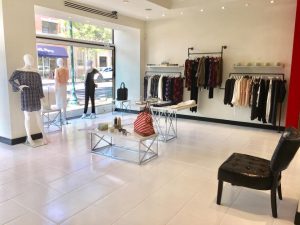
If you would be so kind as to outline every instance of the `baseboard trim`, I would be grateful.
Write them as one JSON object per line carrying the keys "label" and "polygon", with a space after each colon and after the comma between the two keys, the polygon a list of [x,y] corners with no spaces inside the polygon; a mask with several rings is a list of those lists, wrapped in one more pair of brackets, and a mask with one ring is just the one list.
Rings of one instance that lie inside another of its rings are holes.
{"label": "baseboard trim", "polygon": [[[177,114],[177,118],[193,120],[200,121],[216,123],[232,125],[239,126],[255,128],[270,130],[279,131],[284,131],[285,127],[281,126],[280,127],[271,125],[264,124],[260,124],[245,122],[228,120],[212,118],[196,116],[187,115]],[[137,114],[141,111],[135,110],[122,110],[124,111],[122,112],[129,113]],[[122,111],[120,108],[116,108],[115,111]]]}
{"label": "baseboard trim", "polygon": [[[25,136],[23,137],[22,137],[11,139],[3,137],[0,137],[0,142],[8,145],[14,145],[24,143],[26,140],[26,136]],[[42,133],[39,133],[31,135],[32,139],[34,140],[42,138]]]}

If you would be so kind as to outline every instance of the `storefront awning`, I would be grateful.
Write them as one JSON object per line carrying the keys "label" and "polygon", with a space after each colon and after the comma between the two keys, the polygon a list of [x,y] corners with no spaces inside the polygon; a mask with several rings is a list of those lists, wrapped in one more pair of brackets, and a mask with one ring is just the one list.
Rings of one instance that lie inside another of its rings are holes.
{"label": "storefront awning", "polygon": [[54,46],[42,45],[37,45],[38,56],[40,57],[44,57],[61,58],[68,58],[68,54],[66,49],[63,47]]}

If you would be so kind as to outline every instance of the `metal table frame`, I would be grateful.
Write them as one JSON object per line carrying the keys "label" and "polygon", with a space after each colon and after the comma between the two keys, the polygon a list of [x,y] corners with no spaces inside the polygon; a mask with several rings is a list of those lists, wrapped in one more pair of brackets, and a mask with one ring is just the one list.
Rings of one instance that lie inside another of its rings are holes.
{"label": "metal table frame", "polygon": [[128,110],[131,109],[131,100],[115,100],[117,99],[113,100],[112,105],[113,109],[112,107],[112,114],[117,106],[117,102],[119,105],[119,107],[121,111],[121,115],[123,115],[124,110]]}
{"label": "metal table frame", "polygon": [[159,140],[166,142],[171,140],[177,138],[177,110],[173,110],[169,108],[165,107],[154,107],[152,106],[150,107],[154,124],[159,134]]}
{"label": "metal table frame", "polygon": [[[107,131],[100,131],[96,130],[90,132],[90,144],[91,152],[97,154],[116,159],[136,163],[140,165],[145,163],[153,159],[158,157],[158,138],[157,140],[158,135],[156,134],[146,137],[142,137],[136,134],[131,135],[129,136],[125,136],[121,134],[111,133]],[[123,139],[127,141],[138,142],[138,149],[131,148],[114,144],[113,139],[116,138]],[[117,155],[115,152],[120,151],[129,151],[134,154],[138,154],[138,160],[130,160]],[[100,144],[107,144],[101,147]],[[156,141],[156,147],[154,146]]]}
{"label": "metal table frame", "polygon": [[[41,113],[44,126],[46,127],[48,132],[49,132],[49,129],[51,126],[56,127],[59,129],[57,130],[62,130],[62,118],[61,109],[51,109],[47,110],[43,109]],[[52,118],[51,116],[52,114]],[[57,131],[56,129],[55,131]]]}
{"label": "metal table frame", "polygon": [[198,106],[196,105],[198,104],[192,104],[188,105],[185,105],[181,107],[173,108],[171,106],[163,107],[158,107],[150,106],[151,111],[153,120],[158,133],[159,133],[160,140],[166,142],[174,139],[178,137],[177,134],[177,112],[183,110]]}

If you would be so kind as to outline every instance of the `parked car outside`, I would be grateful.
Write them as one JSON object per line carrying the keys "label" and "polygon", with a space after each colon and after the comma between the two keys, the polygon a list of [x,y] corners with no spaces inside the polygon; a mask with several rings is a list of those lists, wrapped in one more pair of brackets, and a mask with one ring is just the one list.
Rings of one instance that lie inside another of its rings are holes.
{"label": "parked car outside", "polygon": [[106,68],[101,68],[97,70],[100,72],[102,76],[98,76],[96,79],[96,82],[110,82],[112,81],[112,77],[113,69],[110,67],[104,67]]}

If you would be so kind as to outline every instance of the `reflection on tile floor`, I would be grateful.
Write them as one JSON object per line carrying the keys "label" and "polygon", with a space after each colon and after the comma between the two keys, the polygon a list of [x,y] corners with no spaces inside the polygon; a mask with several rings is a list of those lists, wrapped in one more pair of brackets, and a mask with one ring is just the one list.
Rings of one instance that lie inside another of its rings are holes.
{"label": "reflection on tile floor", "polygon": [[[69,225],[104,225],[108,224],[123,225],[159,225],[234,224],[262,224],[266,225],[293,224],[294,215],[298,199],[300,195],[300,181],[299,176],[300,154],[297,155],[288,170],[284,172],[282,181],[284,200],[278,202],[279,219],[273,219],[271,215],[270,199],[269,192],[252,190],[224,184],[222,206],[215,205],[217,186],[217,168],[233,152],[238,152],[251,154],[269,159],[271,156],[280,136],[277,132],[195,121],[183,120],[178,121],[178,138],[168,143],[159,142],[159,157],[143,166],[107,158],[97,155],[91,154],[89,150],[89,136],[87,131],[78,131],[104,121],[112,121],[114,114],[99,115],[96,120],[72,120],[70,124],[63,127],[63,131],[49,134],[50,144],[37,148],[31,148],[22,144],[14,146],[0,145],[0,224],[15,225],[52,225],[56,224]],[[124,115],[125,119],[136,115]]]}

